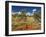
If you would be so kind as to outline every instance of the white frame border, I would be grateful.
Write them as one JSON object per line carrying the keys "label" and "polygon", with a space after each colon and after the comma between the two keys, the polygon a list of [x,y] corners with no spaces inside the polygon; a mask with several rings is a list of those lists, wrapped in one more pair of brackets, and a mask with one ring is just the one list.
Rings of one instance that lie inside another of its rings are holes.
{"label": "white frame border", "polygon": [[[41,4],[32,4],[20,3],[9,3],[9,35],[14,34],[21,34],[32,33],[40,33],[44,32],[44,21],[43,23],[44,19],[43,21],[44,17],[43,19],[44,16],[44,12],[43,14],[44,10],[43,11],[44,7],[43,9],[44,6]],[[30,32],[30,29],[27,33],[27,31],[11,31],[11,7],[12,5],[17,6],[30,6],[41,7],[41,25],[42,23],[41,27],[42,25],[41,30],[31,30]]]}

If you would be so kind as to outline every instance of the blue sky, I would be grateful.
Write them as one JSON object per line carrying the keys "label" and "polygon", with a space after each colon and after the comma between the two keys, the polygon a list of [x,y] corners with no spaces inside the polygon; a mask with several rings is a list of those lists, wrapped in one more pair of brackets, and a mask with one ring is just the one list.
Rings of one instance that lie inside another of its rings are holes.
{"label": "blue sky", "polygon": [[36,12],[40,11],[41,13],[41,7],[37,7],[25,6],[12,6],[12,12],[20,12],[22,10],[26,10],[24,11],[28,12],[32,13],[34,9],[35,13]]}

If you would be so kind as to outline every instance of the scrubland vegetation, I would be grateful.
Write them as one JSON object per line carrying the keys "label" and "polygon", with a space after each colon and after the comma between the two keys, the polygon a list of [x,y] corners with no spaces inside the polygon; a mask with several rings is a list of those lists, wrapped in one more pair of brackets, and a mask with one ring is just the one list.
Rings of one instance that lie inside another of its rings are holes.
{"label": "scrubland vegetation", "polygon": [[12,31],[23,30],[40,30],[41,28],[41,13],[40,12],[36,13],[35,12],[33,16],[30,16],[26,15],[26,14],[23,10],[22,13],[18,15],[19,14],[16,14],[12,15]]}

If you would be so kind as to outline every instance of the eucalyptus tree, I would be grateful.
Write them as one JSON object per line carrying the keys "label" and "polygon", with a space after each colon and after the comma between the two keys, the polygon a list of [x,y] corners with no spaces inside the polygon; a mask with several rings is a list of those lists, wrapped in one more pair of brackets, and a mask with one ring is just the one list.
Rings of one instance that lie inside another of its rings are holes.
{"label": "eucalyptus tree", "polygon": [[41,22],[41,12],[36,12],[35,14],[34,12],[33,18],[34,16],[35,20],[38,20],[36,21]]}
{"label": "eucalyptus tree", "polygon": [[24,19],[26,22],[27,16],[26,15],[26,11],[21,11],[21,19]]}

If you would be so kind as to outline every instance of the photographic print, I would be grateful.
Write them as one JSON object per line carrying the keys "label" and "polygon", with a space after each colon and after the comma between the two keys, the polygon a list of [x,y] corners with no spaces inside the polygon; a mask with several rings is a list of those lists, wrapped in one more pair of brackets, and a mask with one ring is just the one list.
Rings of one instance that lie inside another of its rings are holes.
{"label": "photographic print", "polygon": [[[31,3],[31,2],[16,2],[16,1],[13,1],[12,2],[10,1],[8,2],[8,1],[6,1],[6,5],[7,7],[6,7],[6,12],[8,12],[8,14],[6,13],[8,17],[7,18],[6,22],[7,22],[7,23],[6,23],[7,25],[6,26],[7,28],[6,28],[6,33],[7,35],[16,35],[17,34],[17,35],[21,35],[22,34],[23,35],[23,34],[40,34],[40,33],[44,33],[45,31],[44,30],[45,30],[45,27],[44,27],[45,26],[44,23],[46,23],[44,21],[45,20],[45,17],[44,14],[45,12],[44,12],[44,3]],[[7,31],[7,30],[9,30]],[[8,4],[8,5],[7,4]],[[9,21],[8,20],[9,20]],[[8,21],[8,22],[7,21]],[[8,23],[8,24],[7,23]],[[8,33],[7,32],[8,32]]]}
{"label": "photographic print", "polygon": [[31,7],[25,6],[12,6],[12,17],[11,15],[12,19],[12,31],[21,30],[40,30],[41,28],[41,7],[33,7],[29,6]]}

